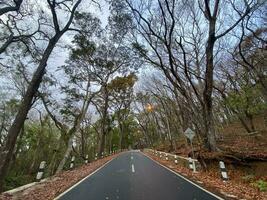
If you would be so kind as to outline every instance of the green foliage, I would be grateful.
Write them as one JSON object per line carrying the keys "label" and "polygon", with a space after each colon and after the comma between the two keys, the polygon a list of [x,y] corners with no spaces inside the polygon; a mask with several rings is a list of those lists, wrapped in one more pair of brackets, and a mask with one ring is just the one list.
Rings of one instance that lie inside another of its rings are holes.
{"label": "green foliage", "polygon": [[10,174],[6,177],[5,181],[4,190],[7,191],[5,190],[10,190],[17,187],[24,185],[30,182],[33,182],[34,180],[33,176],[29,175],[20,175]]}
{"label": "green foliage", "polygon": [[119,145],[120,138],[119,133],[119,131],[117,127],[114,127],[112,130],[112,143],[113,147],[112,148],[113,150],[117,150]]}
{"label": "green foliage", "polygon": [[261,98],[261,92],[258,85],[252,87],[250,86],[245,86],[237,92],[230,92],[227,98],[226,103],[229,107],[240,112],[247,112],[247,113],[252,115],[260,113],[263,110],[267,109],[267,105],[266,104]]}
{"label": "green foliage", "polygon": [[135,83],[137,80],[137,76],[133,73],[132,73],[127,76],[119,77],[117,77],[110,82],[109,85],[108,84],[110,90],[114,90],[116,92],[125,92],[133,87]]}
{"label": "green foliage", "polygon": [[127,33],[132,30],[133,26],[132,16],[131,15],[127,8],[127,3],[124,1],[111,0],[110,3],[110,10],[111,14],[109,17],[109,24],[112,34],[113,40],[117,42],[120,42],[122,39],[123,38],[127,37]]}
{"label": "green foliage", "polygon": [[258,188],[261,192],[267,191],[267,181],[263,180],[259,179],[261,180],[258,180],[251,184],[253,185],[253,186]]}
{"label": "green foliage", "polygon": [[136,42],[137,43],[132,43],[132,45],[133,49],[137,51],[137,53],[139,53],[141,57],[143,57],[147,55],[148,51],[149,50],[145,49],[145,46],[140,44]]}
{"label": "green foliage", "polygon": [[86,55],[91,56],[95,53],[96,49],[96,44],[94,42],[90,41],[83,35],[77,35],[74,40],[73,43],[75,43],[77,47],[76,48],[72,48],[71,51],[70,59],[74,60],[78,59],[82,56],[86,54]]}
{"label": "green foliage", "polygon": [[5,181],[5,191],[34,181],[39,165],[41,161],[47,161],[47,167],[44,174],[48,176],[52,174],[50,174],[49,164],[51,163],[54,153],[56,153],[56,160],[57,164],[62,156],[64,149],[60,149],[56,152],[56,147],[59,142],[61,142],[59,136],[60,134],[58,130],[52,122],[51,119],[46,116],[44,116],[41,123],[38,121],[26,121],[25,123],[23,132],[21,133],[21,137],[18,139],[16,147],[17,149],[16,159],[12,163],[10,168],[9,173]]}

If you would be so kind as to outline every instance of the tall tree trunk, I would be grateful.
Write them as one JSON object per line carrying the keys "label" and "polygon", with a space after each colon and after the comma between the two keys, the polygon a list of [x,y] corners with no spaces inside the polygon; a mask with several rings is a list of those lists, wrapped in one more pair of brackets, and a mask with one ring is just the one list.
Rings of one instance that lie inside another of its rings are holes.
{"label": "tall tree trunk", "polygon": [[34,168],[36,164],[39,151],[40,150],[39,147],[41,141],[41,137],[39,136],[38,136],[36,148],[33,154],[32,163],[29,169],[29,174],[31,174],[35,173],[35,169],[34,171],[35,168]]}
{"label": "tall tree trunk", "polygon": [[120,135],[119,142],[119,149],[122,149],[123,135],[124,134],[123,131],[123,124],[122,126],[121,122],[119,122]]}
{"label": "tall tree trunk", "polygon": [[172,134],[170,129],[170,125],[169,121],[168,116],[166,116],[166,120],[168,133],[169,137],[168,136],[171,146],[171,151],[174,151],[172,150],[176,151],[177,149],[176,145],[176,141],[174,140],[173,139]]}
{"label": "tall tree trunk", "polygon": [[113,137],[113,133],[112,131],[110,136],[109,143],[109,150],[110,152],[113,151],[113,147],[112,144],[113,146],[112,141]]}
{"label": "tall tree trunk", "polygon": [[238,118],[245,129],[249,134],[251,131],[250,129],[243,118],[240,116],[238,116]]}
{"label": "tall tree trunk", "polygon": [[52,176],[54,173],[55,168],[56,164],[56,157],[58,152],[60,148],[62,143],[61,140],[62,136],[60,136],[60,138],[58,142],[57,141],[57,145],[55,149],[54,150],[50,163],[48,168],[49,174],[49,176]]}
{"label": "tall tree trunk", "polygon": [[139,124],[142,130],[141,132],[143,135],[146,147],[152,147],[152,142],[146,133],[148,133],[147,129],[140,123]]}
{"label": "tall tree trunk", "polygon": [[70,137],[68,141],[68,143],[66,151],[65,151],[63,159],[61,160],[59,165],[58,166],[57,171],[56,169],[56,174],[57,174],[62,171],[64,166],[67,161],[67,160],[69,157],[72,150],[73,138],[74,137]]}
{"label": "tall tree trunk", "polygon": [[13,154],[12,160],[11,161],[10,166],[13,166],[14,165],[19,151],[21,146],[23,136],[25,132],[25,130],[24,123],[21,129],[21,133],[19,135],[18,141],[16,145],[15,150]]}
{"label": "tall tree trunk", "polygon": [[105,85],[104,87],[103,85],[104,95],[104,101],[103,114],[101,128],[101,139],[100,143],[99,148],[98,156],[101,156],[104,151],[105,147],[105,137],[107,133],[108,129],[107,131],[107,125],[108,109],[108,101],[109,101],[108,97],[109,97],[107,85]]}
{"label": "tall tree trunk", "polygon": [[83,105],[82,113],[76,116],[73,127],[69,130],[67,134],[69,137],[66,152],[65,150],[64,156],[59,165],[56,171],[56,174],[62,171],[65,164],[72,150],[73,139],[76,132],[76,131],[80,129],[80,124],[85,115],[86,112],[89,106],[89,103],[90,101],[86,102],[84,102],[84,107]]}
{"label": "tall tree trunk", "polygon": [[85,143],[84,132],[81,128],[81,153],[84,160],[85,158]]}
{"label": "tall tree trunk", "polygon": [[[89,107],[91,100],[93,96],[92,95],[89,99],[89,93],[90,81],[88,81],[87,86],[86,97],[84,100],[81,111],[75,118],[73,127],[69,130],[67,134],[69,137],[69,138],[66,151],[65,152],[64,156],[59,165],[56,171],[56,173],[59,173],[63,168],[72,150],[73,139],[75,134],[80,128],[81,123],[84,118],[87,111]],[[66,132],[64,132],[60,134],[62,135]],[[65,131],[64,129],[61,131]]]}
{"label": "tall tree trunk", "polygon": [[103,151],[104,153],[105,145],[105,134],[102,133],[101,136],[99,145],[99,149],[98,153],[99,151],[98,157],[101,157],[102,153]]}
{"label": "tall tree trunk", "polygon": [[253,120],[253,116],[250,114],[246,113],[247,117],[248,118],[251,130],[251,132],[255,132],[255,128]]}
{"label": "tall tree trunk", "polygon": [[3,187],[3,181],[7,173],[7,172],[12,156],[17,139],[18,136],[26,118],[29,111],[32,105],[33,99],[35,96],[37,92],[43,76],[45,72],[46,64],[47,66],[47,61],[51,53],[59,39],[60,39],[61,35],[56,35],[56,36],[52,38],[49,42],[47,47],[46,48],[42,58],[37,69],[36,70],[29,84],[26,92],[23,98],[19,107],[18,112],[8,132],[7,136],[6,143],[3,149],[1,149],[0,155],[0,191],[2,191]]}
{"label": "tall tree trunk", "polygon": [[214,57],[213,53],[215,41],[216,41],[215,34],[216,20],[217,19],[213,17],[209,19],[209,35],[206,48],[206,61],[205,82],[205,86],[203,94],[204,105],[203,114],[205,128],[205,132],[206,136],[204,139],[205,144],[206,148],[210,151],[216,151],[215,129],[214,127],[212,109],[212,102],[213,80],[213,75],[214,65],[213,61]]}

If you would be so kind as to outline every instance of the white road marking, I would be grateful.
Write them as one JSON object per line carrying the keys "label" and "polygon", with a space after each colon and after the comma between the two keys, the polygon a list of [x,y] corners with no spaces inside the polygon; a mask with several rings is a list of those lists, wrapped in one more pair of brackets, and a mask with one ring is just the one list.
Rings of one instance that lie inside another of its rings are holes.
{"label": "white road marking", "polygon": [[58,200],[64,195],[75,187],[88,178],[99,171],[100,170],[106,166],[112,161],[116,159],[118,157],[115,157],[113,158],[101,166],[97,169],[87,176],[85,177],[81,180],[72,186],[68,189],[64,191],[64,192],[60,194],[56,197],[55,196],[54,200]]}
{"label": "white road marking", "polygon": [[141,153],[152,161],[164,168],[175,174],[183,179],[188,182],[204,191],[209,194],[215,197],[219,200],[224,200],[224,199],[211,192],[207,190],[195,183],[191,181],[185,177],[174,171],[165,166],[158,162],[159,161],[154,160],[142,152]]}
{"label": "white road marking", "polygon": [[135,170],[133,163],[131,166],[132,167],[132,171],[134,174]]}
{"label": "white road marking", "polygon": [[131,156],[131,160],[133,160],[133,156]]}

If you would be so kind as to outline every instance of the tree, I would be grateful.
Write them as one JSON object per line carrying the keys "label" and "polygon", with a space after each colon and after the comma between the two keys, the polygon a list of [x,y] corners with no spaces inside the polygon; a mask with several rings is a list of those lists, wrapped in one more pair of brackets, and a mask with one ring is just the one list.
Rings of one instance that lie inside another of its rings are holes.
{"label": "tree", "polygon": [[[29,84],[26,92],[22,99],[16,116],[11,126],[8,131],[7,138],[4,148],[2,148],[0,154],[1,154],[0,169],[0,190],[2,190],[2,186],[3,180],[6,175],[15,145],[18,136],[29,111],[32,105],[32,101],[37,93],[39,86],[45,73],[45,69],[49,58],[55,46],[59,40],[67,31],[72,30],[71,25],[72,24],[75,12],[78,6],[81,2],[81,0],[77,0],[76,2],[70,1],[73,3],[73,7],[68,7],[72,4],[64,4],[67,2],[63,1],[58,2],[54,0],[53,1],[47,0],[48,6],[51,12],[53,24],[54,32],[52,37],[50,38],[46,47],[39,62],[35,72]],[[60,8],[61,4],[63,7],[67,6],[70,15],[65,25],[61,29],[58,19],[57,12]]]}
{"label": "tree", "polygon": [[117,77],[111,81],[108,85],[109,90],[111,91],[112,100],[112,106],[115,107],[115,113],[116,117],[119,127],[120,134],[119,149],[122,149],[123,140],[125,132],[126,125],[125,123],[127,119],[130,114],[131,106],[131,104],[133,100],[133,87],[137,79],[136,75],[132,73],[128,75],[123,77]]}
{"label": "tree", "polygon": [[[58,115],[61,115],[61,121],[52,113],[48,107],[52,105],[45,97],[42,97],[43,102],[46,110],[61,132],[61,136],[64,140],[67,148],[66,149],[63,157],[57,168],[56,173],[61,172],[73,149],[73,144],[75,136],[81,129],[81,125],[85,118],[92,100],[100,90],[92,88],[97,84],[99,84],[99,80],[97,79],[98,73],[94,70],[91,58],[95,52],[95,48],[94,44],[85,39],[88,39],[95,36],[98,31],[100,23],[98,19],[93,17],[92,15],[83,13],[84,14],[77,14],[75,19],[79,21],[80,26],[83,26],[84,22],[92,22],[87,24],[86,29],[90,30],[90,32],[84,32],[84,35],[79,34],[74,37],[73,43],[73,47],[71,47],[70,55],[66,65],[60,67],[60,70],[63,70],[67,81],[62,83],[61,89],[65,97],[63,100],[63,104]],[[62,149],[62,146],[57,147]],[[73,124],[70,127],[69,124]]]}
{"label": "tree", "polygon": [[[162,70],[165,75],[182,96],[194,112],[198,112],[198,105],[201,105],[202,115],[204,126],[202,131],[205,147],[212,152],[216,150],[215,130],[214,129],[212,107],[212,97],[214,82],[214,50],[218,50],[215,45],[217,41],[225,36],[230,32],[252,11],[256,9],[262,4],[255,1],[248,3],[245,1],[239,1],[238,4],[242,4],[242,10],[237,10],[235,3],[231,1],[227,4],[223,5],[221,1],[217,0],[212,2],[207,0],[197,2],[193,1],[179,1],[171,0],[154,1],[152,0],[146,3],[144,1],[136,2],[128,0],[118,5],[116,3],[114,9],[122,10],[126,15],[131,16],[132,28],[137,31],[132,35],[133,46],[142,58],[148,63],[156,68]],[[230,24],[221,24],[223,28],[218,32],[216,28],[222,20],[218,20],[224,18],[223,11],[225,9],[231,10],[236,17]],[[193,28],[188,28],[189,22],[191,27],[193,23]],[[205,47],[205,51],[201,50]],[[187,10],[187,13],[182,11]]]}
{"label": "tree", "polygon": [[[14,5],[6,3],[6,6],[1,7],[0,10],[0,16],[7,13],[12,11],[16,11],[18,12],[23,1],[24,0],[14,0],[13,3]],[[5,5],[4,3],[3,1],[3,5]]]}

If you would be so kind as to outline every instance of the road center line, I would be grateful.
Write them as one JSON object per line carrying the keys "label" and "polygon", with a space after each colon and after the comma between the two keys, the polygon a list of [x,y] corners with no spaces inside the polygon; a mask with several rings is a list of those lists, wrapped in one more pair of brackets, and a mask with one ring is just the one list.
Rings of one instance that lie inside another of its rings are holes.
{"label": "road center line", "polygon": [[134,174],[135,170],[133,163],[131,166],[132,167],[132,171]]}

